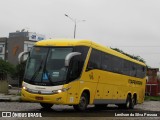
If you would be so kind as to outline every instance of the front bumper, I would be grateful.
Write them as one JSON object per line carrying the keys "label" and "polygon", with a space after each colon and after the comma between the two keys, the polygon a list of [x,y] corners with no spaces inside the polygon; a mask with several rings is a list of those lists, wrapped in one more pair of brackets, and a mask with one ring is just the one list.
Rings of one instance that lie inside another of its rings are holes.
{"label": "front bumper", "polygon": [[59,104],[66,104],[67,98],[67,92],[63,92],[56,94],[48,95],[38,94],[30,93],[27,91],[23,89],[22,88],[21,95],[21,100],[24,101],[36,102],[40,103],[44,103]]}

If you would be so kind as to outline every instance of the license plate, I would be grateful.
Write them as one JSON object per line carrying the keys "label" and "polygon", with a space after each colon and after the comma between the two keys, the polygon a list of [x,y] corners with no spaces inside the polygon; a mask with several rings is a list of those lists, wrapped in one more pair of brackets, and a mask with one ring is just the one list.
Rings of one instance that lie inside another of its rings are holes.
{"label": "license plate", "polygon": [[43,100],[43,97],[37,96],[34,98],[37,100]]}

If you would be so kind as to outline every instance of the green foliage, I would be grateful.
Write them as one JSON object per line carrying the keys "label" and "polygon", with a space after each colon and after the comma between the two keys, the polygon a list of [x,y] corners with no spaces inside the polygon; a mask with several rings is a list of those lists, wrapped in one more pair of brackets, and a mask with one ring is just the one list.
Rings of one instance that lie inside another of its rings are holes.
{"label": "green foliage", "polygon": [[0,80],[4,80],[7,79],[7,75],[9,75],[12,79],[14,77],[16,69],[15,71],[15,69],[14,65],[10,64],[10,63],[3,60],[0,60]]}
{"label": "green foliage", "polygon": [[137,60],[141,62],[146,63],[144,59],[139,56],[131,55],[127,53],[126,53],[123,51],[117,48],[110,48],[121,53],[133,59]]}
{"label": "green foliage", "polygon": [[21,85],[23,78],[25,69],[26,61],[22,62],[22,63],[15,66],[11,64],[10,63],[3,60],[0,60],[0,80],[6,80],[8,75],[13,79],[18,79],[19,80],[19,84]]}
{"label": "green foliage", "polygon": [[160,101],[160,96],[145,96],[145,100],[148,101]]}
{"label": "green foliage", "polygon": [[19,82],[20,86],[21,85],[24,75],[26,63],[26,61],[23,61],[23,62],[17,65],[16,68],[15,77],[16,75],[17,79],[19,79],[20,84]]}

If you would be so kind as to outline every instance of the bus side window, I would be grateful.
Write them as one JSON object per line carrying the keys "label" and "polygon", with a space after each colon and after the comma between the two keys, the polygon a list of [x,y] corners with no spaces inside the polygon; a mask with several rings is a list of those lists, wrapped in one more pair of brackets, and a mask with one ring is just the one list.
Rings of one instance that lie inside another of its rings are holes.
{"label": "bus side window", "polygon": [[92,48],[91,55],[90,56],[86,70],[87,71],[94,69],[101,69],[101,52]]}
{"label": "bus side window", "polygon": [[137,68],[137,77],[142,78],[146,77],[145,76],[145,67],[143,66],[138,65]]}
{"label": "bus side window", "polygon": [[102,62],[101,66],[102,70],[109,71],[111,71],[111,65],[110,67],[111,63],[110,65],[111,59],[111,58],[108,54],[102,53]]}
{"label": "bus side window", "polygon": [[[131,63],[128,61],[124,60],[123,65],[123,74],[126,75],[131,76],[131,71],[132,67],[131,69]],[[132,74],[133,74],[133,73],[132,72]]]}

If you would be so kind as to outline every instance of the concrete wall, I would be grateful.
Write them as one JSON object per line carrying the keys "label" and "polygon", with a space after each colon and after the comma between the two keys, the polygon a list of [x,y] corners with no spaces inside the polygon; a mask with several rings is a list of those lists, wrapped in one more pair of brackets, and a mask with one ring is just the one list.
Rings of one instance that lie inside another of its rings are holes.
{"label": "concrete wall", "polygon": [[16,65],[18,64],[18,57],[19,53],[20,53],[24,51],[24,41],[28,38],[22,37],[11,37],[13,38],[9,38],[8,41],[8,61],[13,64]]}
{"label": "concrete wall", "polygon": [[8,93],[8,81],[6,80],[0,80],[0,93]]}
{"label": "concrete wall", "polygon": [[[4,47],[3,49],[4,53],[2,54],[1,52],[0,56],[4,55],[3,56],[4,60],[6,60],[12,64],[17,65],[18,63],[18,57],[19,53],[23,52],[24,51],[28,51],[30,47],[31,48],[33,46],[36,41],[31,40],[30,41],[28,37],[24,36],[11,36],[13,37],[5,38],[7,37],[3,38],[0,38],[0,44],[2,43]],[[10,78],[6,79],[8,80],[9,84],[16,86],[18,85],[18,80],[14,80]],[[23,56],[26,57],[28,56]],[[1,81],[0,83],[1,85]],[[5,84],[4,82],[3,84]],[[8,89],[8,86],[7,87]]]}
{"label": "concrete wall", "polygon": [[8,38],[4,37],[3,37],[1,38],[0,39],[0,58],[2,58],[4,60],[8,59],[7,58],[7,50],[6,52],[7,48],[7,42]]}

